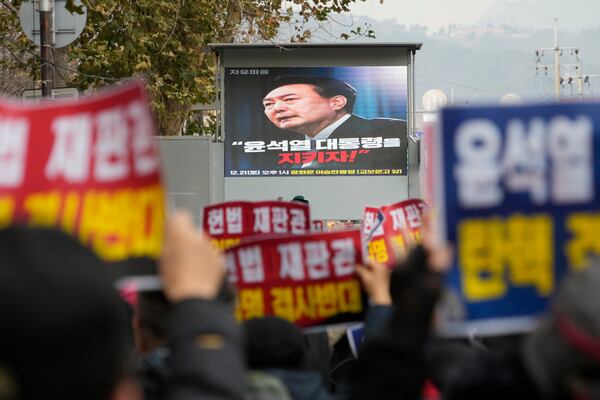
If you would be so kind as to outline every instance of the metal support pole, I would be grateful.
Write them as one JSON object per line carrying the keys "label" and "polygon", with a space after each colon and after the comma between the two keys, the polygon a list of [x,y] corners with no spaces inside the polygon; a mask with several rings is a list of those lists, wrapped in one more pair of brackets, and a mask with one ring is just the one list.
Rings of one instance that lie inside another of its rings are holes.
{"label": "metal support pole", "polygon": [[576,72],[577,72],[576,76],[578,88],[578,92],[579,100],[581,101],[583,100],[584,88],[581,63],[579,61],[578,64],[576,68]]}
{"label": "metal support pole", "polygon": [[560,71],[560,49],[559,45],[558,36],[557,19],[554,19],[554,60],[555,66],[554,70],[555,98],[560,101],[561,94]]}
{"label": "metal support pole", "polygon": [[52,80],[51,50],[52,42],[52,15],[51,0],[40,0],[39,3],[40,31],[40,43],[41,69],[42,97],[47,98],[52,96],[53,81]]}

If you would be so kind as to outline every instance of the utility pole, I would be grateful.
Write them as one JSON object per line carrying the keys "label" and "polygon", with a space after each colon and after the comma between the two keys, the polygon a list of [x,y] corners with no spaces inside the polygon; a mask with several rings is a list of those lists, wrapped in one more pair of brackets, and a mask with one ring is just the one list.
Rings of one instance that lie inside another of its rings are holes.
{"label": "utility pole", "polygon": [[[537,57],[536,66],[536,74],[541,68],[547,76],[549,69],[554,69],[554,92],[556,100],[560,101],[562,94],[562,86],[565,82],[572,86],[575,81],[577,85],[577,93],[580,100],[583,100],[584,90],[584,83],[589,83],[590,78],[600,76],[587,74],[583,76],[581,60],[579,56],[580,52],[579,47],[560,47],[559,43],[558,34],[557,19],[554,19],[554,47],[550,48],[542,48],[535,51]],[[561,64],[561,57],[565,51],[571,55],[576,57],[576,63],[565,64]],[[540,62],[546,52],[553,52],[554,60],[554,64],[544,64]],[[570,71],[566,74],[561,76],[561,70]],[[575,74],[572,74],[573,69],[575,70]]]}
{"label": "utility pole", "polygon": [[[561,76],[561,57],[564,51],[570,51],[577,54],[579,53],[579,49],[575,47],[560,47],[559,45],[557,20],[555,17],[553,26],[554,28],[554,47],[550,48],[542,48],[535,51],[537,57],[536,66],[536,74],[542,68],[547,76],[547,74],[550,68],[554,69],[554,94],[557,101],[561,100],[562,94],[561,87],[563,80]],[[554,56],[554,64],[542,64],[541,59],[545,54],[545,52],[553,52]]]}
{"label": "utility pole", "polygon": [[560,67],[560,62],[561,50],[559,46],[558,35],[557,20],[555,17],[553,26],[554,28],[554,72],[555,98],[559,101],[561,96]]}
{"label": "utility pole", "polygon": [[[67,0],[32,0],[20,2],[19,18],[23,32],[33,43],[40,46],[41,72],[41,89],[27,94],[27,98],[39,98],[39,91],[42,95],[42,100],[48,100],[56,97],[70,97],[77,96],[78,91],[74,88],[61,88],[60,94],[56,94],[57,87],[65,86],[68,67],[68,57],[66,47],[80,35],[86,25],[87,10],[83,5],[81,0],[71,0],[72,5],[80,8],[79,13],[71,13],[67,8]],[[59,68],[58,72],[55,68]]]}
{"label": "utility pole", "polygon": [[52,6],[53,0],[39,0],[40,33],[41,74],[42,94],[42,98],[48,98],[52,96],[53,83],[52,78],[51,50],[52,44]]}

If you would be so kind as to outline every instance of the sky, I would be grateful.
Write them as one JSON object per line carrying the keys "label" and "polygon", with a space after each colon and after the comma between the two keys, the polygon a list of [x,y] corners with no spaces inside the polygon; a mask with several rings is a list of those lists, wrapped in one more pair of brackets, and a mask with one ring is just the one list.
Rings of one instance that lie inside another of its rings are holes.
{"label": "sky", "polygon": [[[546,95],[547,88],[552,89],[552,82],[546,82],[545,76],[535,75],[535,59],[533,53],[537,47],[551,47],[553,19],[557,17],[561,46],[580,46],[584,74],[600,74],[600,52],[598,42],[600,35],[600,0],[385,0],[381,5],[379,0],[369,0],[365,3],[358,1],[351,6],[351,14],[355,17],[364,16],[375,20],[369,23],[380,41],[403,41],[400,37],[396,38],[393,28],[396,24],[411,26],[417,24],[427,27],[427,32],[432,35],[450,24],[455,24],[485,28],[474,32],[484,32],[487,27],[500,27],[506,25],[523,31],[517,34],[491,28],[491,35],[464,35],[457,39],[447,37],[428,40],[420,39],[425,45],[419,56],[417,72],[417,90],[438,87],[448,92],[450,86],[456,89],[456,95],[464,100],[475,101],[475,96],[497,96],[511,91],[527,98]],[[599,78],[594,78],[592,87],[586,87],[586,93],[598,92]],[[454,68],[448,70],[444,61],[450,59]],[[563,59],[563,63],[575,62],[567,57]],[[464,53],[456,52],[456,48],[466,49]],[[390,19],[394,19],[394,24],[386,23]],[[386,34],[377,35],[378,30]]]}
{"label": "sky", "polygon": [[379,0],[369,0],[363,4],[359,2],[353,5],[351,11],[353,15],[364,15],[379,20],[383,20],[391,18],[397,19],[399,23],[410,25],[416,24],[425,25],[434,29],[445,27],[450,23],[470,24],[474,24],[494,2],[496,0],[385,0],[383,4],[380,4]]}
{"label": "sky", "polygon": [[358,2],[352,5],[351,11],[354,16],[365,15],[377,20],[383,20],[393,18],[401,24],[411,25],[416,24],[424,25],[435,31],[451,23],[469,25],[480,23],[506,24],[537,28],[546,27],[551,28],[553,18],[558,17],[560,28],[570,30],[579,30],[583,28],[594,27],[599,24],[597,16],[600,12],[600,0],[424,0],[385,0],[381,5],[379,0],[367,0],[367,2]]}

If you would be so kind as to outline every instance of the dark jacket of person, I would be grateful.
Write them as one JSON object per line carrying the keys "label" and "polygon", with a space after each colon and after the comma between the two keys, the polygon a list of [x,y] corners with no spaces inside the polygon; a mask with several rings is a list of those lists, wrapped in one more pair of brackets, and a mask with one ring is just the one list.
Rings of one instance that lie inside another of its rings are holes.
{"label": "dark jacket of person", "polygon": [[246,321],[243,325],[245,336],[245,351],[249,369],[265,372],[279,379],[285,386],[294,400],[314,399],[319,400],[329,400],[329,395],[325,387],[321,373],[316,369],[310,369],[307,344],[300,329],[293,324],[279,317],[267,316]]}
{"label": "dark jacket of person", "polygon": [[229,305],[220,302],[197,299],[189,299],[174,305],[169,326],[168,339],[171,352],[168,363],[170,372],[168,395],[169,400],[221,400],[226,399],[243,400],[243,353],[241,343],[241,333],[234,319]]}
{"label": "dark jacket of person", "polygon": [[148,354],[140,361],[137,374],[144,392],[144,400],[162,400],[166,398],[167,394],[167,384],[169,377],[169,373],[167,365],[170,352],[166,347],[159,347]]}
{"label": "dark jacket of person", "polygon": [[485,397],[491,399],[518,398],[573,399],[600,399],[600,352],[596,341],[600,334],[600,302],[598,302],[598,288],[600,284],[600,264],[597,260],[591,260],[587,268],[568,272],[561,280],[556,291],[553,295],[549,309],[539,321],[535,330],[509,346],[490,343],[491,351],[481,352],[474,357],[468,357],[456,377],[447,386],[448,399],[472,399]]}
{"label": "dark jacket of person", "polygon": [[[525,367],[518,347],[502,349],[476,349],[469,354],[465,354],[460,358],[454,360],[454,372],[448,381],[440,384],[445,399],[452,400],[472,400],[485,398],[490,400],[523,399],[532,400],[543,399],[535,386]],[[431,365],[430,369],[435,369],[435,365]]]}
{"label": "dark jacket of person", "polygon": [[[347,335],[343,335],[334,345],[330,360],[329,380],[332,392],[335,394],[336,399],[345,399],[349,397],[349,384],[351,373],[357,361],[355,356],[352,351]],[[392,310],[392,306],[382,305],[368,306],[368,308],[365,314],[364,325],[364,340],[368,340],[372,337],[377,335],[382,331],[387,328]]]}
{"label": "dark jacket of person", "polygon": [[331,398],[324,386],[321,375],[316,371],[275,368],[273,369],[267,369],[264,371],[278,378],[287,388],[291,396],[295,400],[330,400]]}
{"label": "dark jacket of person", "polygon": [[393,303],[392,314],[387,329],[365,341],[359,353],[358,361],[350,376],[350,400],[370,398],[381,400],[392,399],[420,399],[423,386],[427,374],[425,358],[425,345],[428,338],[432,313],[442,285],[441,275],[426,272],[426,254],[422,248],[417,248],[409,256],[404,265],[394,269],[391,276],[390,289]]}

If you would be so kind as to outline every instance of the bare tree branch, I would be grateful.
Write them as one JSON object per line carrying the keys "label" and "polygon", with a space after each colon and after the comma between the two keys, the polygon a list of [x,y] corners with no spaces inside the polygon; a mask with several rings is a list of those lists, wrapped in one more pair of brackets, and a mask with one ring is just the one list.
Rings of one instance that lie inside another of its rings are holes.
{"label": "bare tree branch", "polygon": [[12,13],[16,16],[18,16],[18,10],[14,7],[10,1],[6,0],[1,0],[1,4],[5,7]]}

